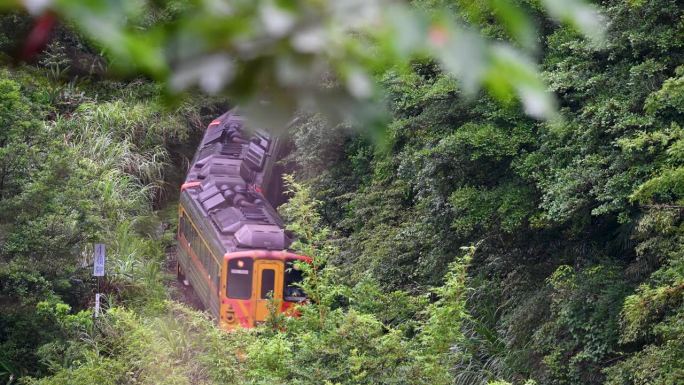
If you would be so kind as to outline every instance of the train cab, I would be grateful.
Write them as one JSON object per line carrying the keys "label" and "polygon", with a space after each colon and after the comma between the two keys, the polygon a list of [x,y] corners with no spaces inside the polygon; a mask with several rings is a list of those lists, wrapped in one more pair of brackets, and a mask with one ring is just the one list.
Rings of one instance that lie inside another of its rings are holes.
{"label": "train cab", "polygon": [[269,314],[269,301],[275,301],[278,311],[287,314],[295,315],[294,305],[306,301],[306,295],[299,286],[302,280],[302,273],[297,262],[310,263],[310,258],[285,251],[250,250],[228,253],[224,256],[221,281],[220,308],[220,325],[226,329],[232,329],[239,326],[247,328],[253,327],[266,320]]}

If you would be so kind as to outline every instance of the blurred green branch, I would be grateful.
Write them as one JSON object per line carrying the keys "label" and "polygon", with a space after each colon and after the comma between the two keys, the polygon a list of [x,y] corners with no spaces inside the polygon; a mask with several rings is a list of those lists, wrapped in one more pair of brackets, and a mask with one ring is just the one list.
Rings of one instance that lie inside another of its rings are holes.
{"label": "blurred green branch", "polygon": [[368,123],[382,115],[378,106],[382,97],[372,75],[391,68],[402,70],[415,58],[428,58],[439,62],[443,69],[457,78],[464,93],[471,95],[483,86],[501,100],[519,99],[530,116],[546,119],[555,116],[555,100],[540,77],[532,58],[536,45],[536,30],[529,13],[538,6],[553,19],[570,24],[590,39],[600,42],[605,25],[594,7],[579,0],[542,0],[540,4],[509,0],[486,0],[475,5],[458,2],[458,13],[469,15],[473,21],[491,16],[507,33],[499,42],[486,38],[471,25],[457,18],[453,8],[438,1],[416,6],[397,1],[377,0],[252,0],[124,1],[90,0],[16,0],[5,4],[5,9],[23,7],[35,16],[52,11],[104,48],[113,69],[126,74],[145,74],[165,84],[173,95],[197,86],[207,93],[223,93],[244,107],[250,117],[267,126],[278,127],[291,118],[293,112],[303,109],[324,112],[329,118]]}

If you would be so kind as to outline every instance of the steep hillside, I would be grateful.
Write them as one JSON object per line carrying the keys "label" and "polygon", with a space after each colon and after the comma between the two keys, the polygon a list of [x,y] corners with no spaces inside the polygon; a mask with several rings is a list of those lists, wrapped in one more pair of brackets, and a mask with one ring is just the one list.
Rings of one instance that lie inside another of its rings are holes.
{"label": "steep hillside", "polygon": [[465,340],[457,347],[462,356],[452,369],[462,383],[478,383],[477,378],[533,378],[544,384],[674,384],[682,381],[682,231],[681,156],[684,64],[682,8],[673,1],[607,2],[603,9],[611,22],[605,47],[594,49],[568,28],[549,28],[543,37],[542,68],[560,103],[560,120],[540,123],[525,116],[515,102],[503,106],[484,96],[469,98],[431,62],[415,62],[413,74],[386,73],[382,76],[393,111],[386,147],[378,148],[368,139],[342,127],[331,128],[320,118],[312,117],[296,131],[297,152],[291,158],[300,168],[299,174],[323,201],[321,214],[333,229],[340,253],[332,259],[350,285],[369,279],[380,283],[383,290],[400,290],[419,295],[442,283],[447,264],[462,253],[461,246],[477,245],[469,270],[467,309],[472,316],[463,326]]}

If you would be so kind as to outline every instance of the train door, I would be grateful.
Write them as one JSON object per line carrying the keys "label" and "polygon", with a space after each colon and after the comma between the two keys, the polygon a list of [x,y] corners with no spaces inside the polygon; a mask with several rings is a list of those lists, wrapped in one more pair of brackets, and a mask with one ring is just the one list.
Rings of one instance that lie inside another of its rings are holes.
{"label": "train door", "polygon": [[256,298],[254,312],[255,310],[254,321],[259,322],[264,321],[268,315],[268,302],[272,297],[278,304],[278,310],[282,301],[283,287],[283,278],[284,270],[282,261],[264,260],[256,260],[254,263],[254,270],[256,278],[254,281],[255,283],[254,298]]}

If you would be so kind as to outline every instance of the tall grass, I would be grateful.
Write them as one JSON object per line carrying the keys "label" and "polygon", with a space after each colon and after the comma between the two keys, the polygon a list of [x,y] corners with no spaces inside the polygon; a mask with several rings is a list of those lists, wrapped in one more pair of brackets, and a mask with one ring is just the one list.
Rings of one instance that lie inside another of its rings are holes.
{"label": "tall grass", "polygon": [[99,217],[100,226],[97,234],[92,237],[106,244],[108,253],[106,290],[110,290],[110,299],[124,301],[128,306],[156,308],[166,297],[163,281],[164,250],[159,238],[162,225],[153,208],[154,201],[160,197],[166,187],[166,172],[171,166],[170,157],[160,138],[150,135],[146,136],[144,131],[154,126],[161,115],[152,103],[135,103],[131,105],[118,101],[101,104],[83,104],[71,116],[58,116],[50,125],[49,129],[63,139],[63,144],[76,172],[74,176],[96,202],[93,215]]}
{"label": "tall grass", "polygon": [[152,316],[141,316],[132,311],[121,308],[112,308],[97,321],[95,331],[82,338],[82,359],[75,365],[63,367],[52,376],[40,380],[30,379],[25,383],[34,385],[146,384],[151,385],[191,385],[244,383],[246,366],[241,357],[241,353],[254,338],[252,334],[247,332],[226,333],[216,328],[212,320],[205,314],[194,311],[174,302],[164,302],[162,311]]}

